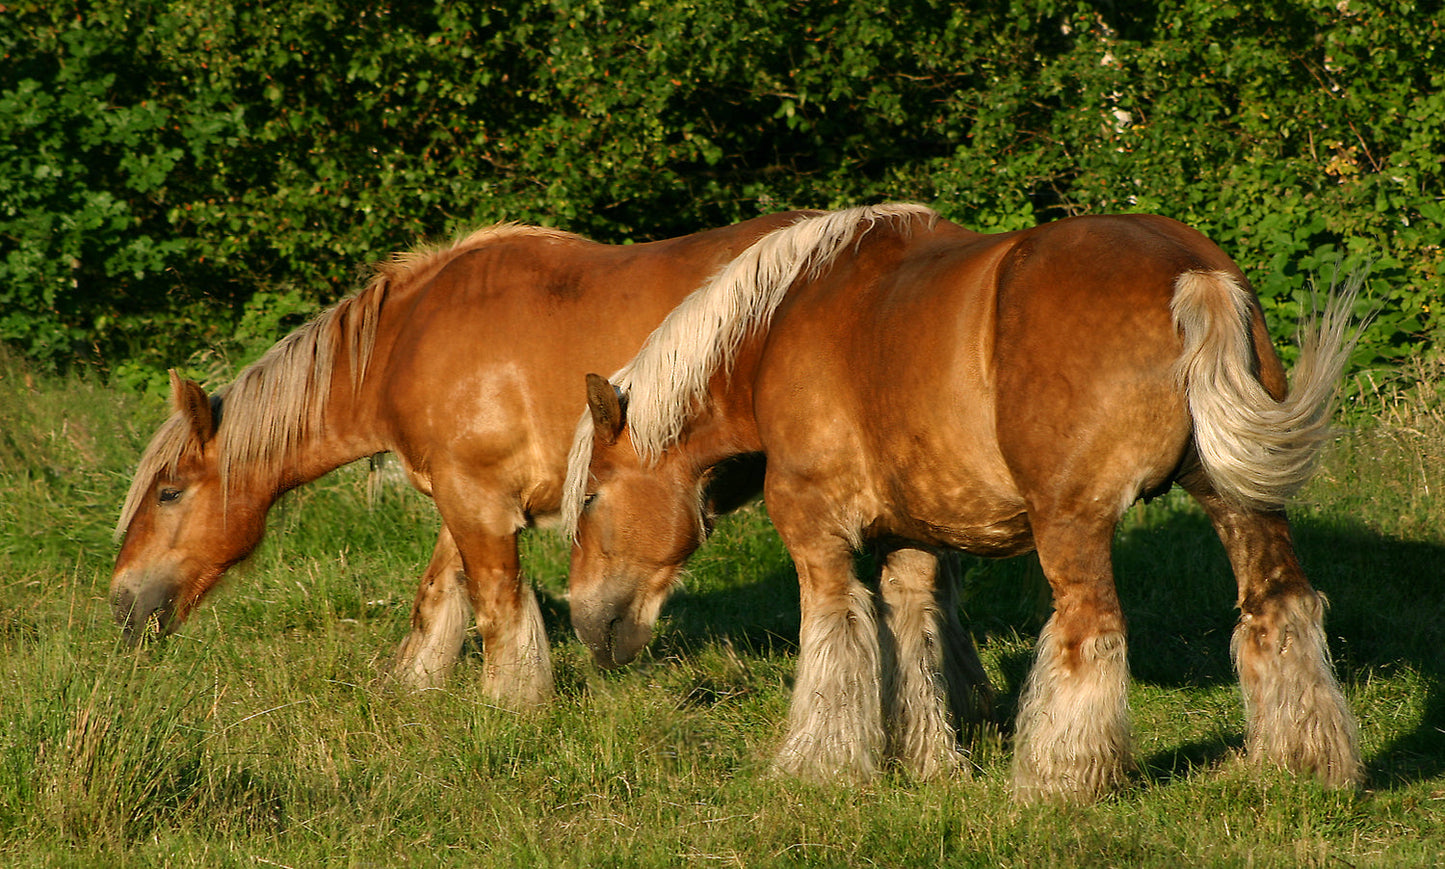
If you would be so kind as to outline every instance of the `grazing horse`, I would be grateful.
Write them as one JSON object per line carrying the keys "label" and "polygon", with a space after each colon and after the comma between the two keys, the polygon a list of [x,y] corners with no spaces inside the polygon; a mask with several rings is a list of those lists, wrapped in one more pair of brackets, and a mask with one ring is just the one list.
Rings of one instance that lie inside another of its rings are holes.
{"label": "grazing horse", "polygon": [[400,648],[393,672],[403,681],[421,687],[438,683],[458,657],[472,613],[483,644],[485,688],[495,698],[520,706],[541,702],[553,691],[549,652],[536,596],[520,579],[516,533],[558,512],[570,439],[584,401],[583,374],[622,365],[671,308],[762,235],[803,215],[778,214],[670,240],[626,246],[603,245],[561,231],[514,224],[485,228],[445,246],[421,248],[381,264],[366,287],[289,335],[214,396],[172,374],[174,412],[159,429],[141,459],[116,529],[123,538],[109,592],[114,615],[132,642],[151,628],[166,634],[185,618],[228,569],[249,555],[262,537],[267,511],[280,495],[358,458],[389,450],[399,457],[413,486],[433,498],[444,523],[414,603],[411,632]]}
{"label": "grazing horse", "polygon": [[1307,478],[1326,432],[1333,394],[1348,353],[1352,286],[1337,294],[1307,336],[1291,393],[1252,292],[1237,266],[1202,234],[1158,216],[1086,216],[993,236],[966,231],[918,205],[858,208],[809,218],[767,236],[674,311],[611,382],[589,376],[588,404],[572,450],[564,513],[575,535],[570,578],[571,614],[577,632],[603,666],[625,664],[642,647],[681,564],[704,536],[699,493],[712,467],[744,453],[766,456],[764,498],[797,569],[801,595],[800,657],[780,769],[809,776],[867,776],[891,753],[910,769],[941,753],[938,728],[918,728],[923,742],[896,739],[888,704],[915,704],[914,718],[936,717],[939,656],[925,655],[908,627],[891,628],[886,569],[881,631],[870,591],[854,576],[854,551],[878,541],[906,560],[934,547],[1004,557],[1036,549],[1054,602],[1018,706],[1013,782],[1018,798],[1092,799],[1121,784],[1131,766],[1125,628],[1112,576],[1111,544],[1116,524],[1131,503],[1179,484],[1201,503],[1225,545],[1238,585],[1239,622],[1231,646],[1244,693],[1250,755],[1343,787],[1361,779],[1356,727],[1328,661],[1321,601],[1298,565],[1282,505]]}

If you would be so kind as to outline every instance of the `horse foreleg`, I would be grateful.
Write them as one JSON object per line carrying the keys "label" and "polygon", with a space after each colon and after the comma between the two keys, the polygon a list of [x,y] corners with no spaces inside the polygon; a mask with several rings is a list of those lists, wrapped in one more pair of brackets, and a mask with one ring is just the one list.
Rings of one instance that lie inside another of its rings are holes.
{"label": "horse foreleg", "polygon": [[968,767],[958,745],[960,732],[981,725],[991,714],[993,692],[972,640],[957,618],[957,572],[930,552],[906,548],[889,551],[880,576],[882,623],[880,637],[883,654],[883,695],[888,754],[918,778],[928,778]]}
{"label": "horse foreleg", "polygon": [[1121,784],[1132,762],[1127,693],[1129,679],[1124,622],[1113,583],[1110,550],[1113,523],[1048,520],[1034,516],[1034,534],[1042,567],[1052,586],[1055,610],[1041,633],[1035,665],[1029,675],[1020,700],[1014,750],[1014,783],[1016,796],[1024,801],[1052,797],[1081,800],[1094,799]]}
{"label": "horse foreleg", "polygon": [[800,651],[789,719],[788,733],[777,756],[777,768],[787,773],[817,780],[836,776],[863,780],[878,773],[884,740],[880,694],[880,655],[871,592],[853,576],[852,552],[843,540],[822,540],[812,534],[805,545],[795,546],[787,533],[782,533],[797,566],[801,595]]}
{"label": "horse foreleg", "polygon": [[458,660],[470,620],[470,608],[461,556],[449,531],[443,526],[436,543],[432,557],[418,588],[412,612],[412,631],[399,647],[391,671],[394,678],[414,688],[432,688],[442,684]]}
{"label": "horse foreleg", "polygon": [[1252,761],[1272,763],[1296,773],[1314,774],[1327,786],[1338,787],[1358,784],[1363,776],[1356,725],[1331,666],[1322,621],[1325,600],[1308,583],[1294,553],[1288,522],[1283,514],[1240,510],[1207,493],[1199,495],[1225,546],[1238,582],[1240,618],[1232,638],[1232,653],[1240,679],[1247,720],[1247,751]]}
{"label": "horse foreleg", "polygon": [[549,700],[554,689],[549,646],[539,606],[533,588],[522,580],[515,532],[491,533],[473,527],[464,532],[450,522],[465,565],[467,592],[472,604],[483,649],[484,688],[488,695],[505,705],[516,707],[536,706]]}

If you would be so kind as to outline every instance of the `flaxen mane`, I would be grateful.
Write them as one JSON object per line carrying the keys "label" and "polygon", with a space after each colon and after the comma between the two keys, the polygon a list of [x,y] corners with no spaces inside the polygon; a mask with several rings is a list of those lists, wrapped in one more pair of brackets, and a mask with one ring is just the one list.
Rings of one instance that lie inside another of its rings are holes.
{"label": "flaxen mane", "polygon": [[[931,225],[939,217],[932,209],[911,203],[860,207],[803,218],[788,226],[770,233],[745,250],[706,285],[688,296],[654,331],[636,356],[609,379],[627,398],[627,423],[632,443],[643,461],[652,461],[676,441],[703,396],[714,373],[731,365],[745,338],[767,327],[774,312],[798,277],[820,273],[841,251],[883,219],[905,225],[916,218]],[[590,462],[592,426],[585,412],[574,438],[563,502],[563,520],[569,532],[574,534],[586,486],[586,472]]]}
{"label": "flaxen mane", "polygon": [[[212,410],[217,423],[218,470],[224,492],[230,491],[235,473],[242,470],[270,478],[276,476],[298,447],[320,427],[330,391],[333,371],[338,355],[345,352],[354,391],[366,376],[384,303],[389,295],[425,283],[458,255],[496,241],[525,235],[572,239],[578,237],[556,230],[505,222],[469,233],[448,244],[426,245],[397,254],[375,266],[368,285],[285,337],[212,397]],[[123,535],[159,475],[174,475],[186,451],[197,448],[187,419],[177,412],[161,425],[141,458],[116,529],[117,540]]]}

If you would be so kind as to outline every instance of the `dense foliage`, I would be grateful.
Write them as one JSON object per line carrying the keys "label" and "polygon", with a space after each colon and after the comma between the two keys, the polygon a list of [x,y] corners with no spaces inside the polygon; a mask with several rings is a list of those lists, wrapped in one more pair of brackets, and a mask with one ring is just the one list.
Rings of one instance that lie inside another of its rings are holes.
{"label": "dense foliage", "polygon": [[789,206],[833,207],[882,200],[920,200],[979,230],[1012,229],[1071,214],[1132,209],[1164,213],[1200,227],[1239,260],[1255,282],[1282,337],[1287,337],[1310,275],[1330,276],[1331,262],[1373,260],[1379,314],[1361,356],[1380,360],[1439,337],[1445,140],[1445,15],[1439,3],[1408,0],[1166,0],[1146,5],[1060,0],[862,2],[782,0],[526,0],[422,2],[371,0],[19,0],[0,5],[0,339],[48,366],[93,360],[125,380],[177,362],[206,346],[244,355],[270,343],[291,323],[356,287],[361,266],[418,240],[501,219],[550,223],[615,243],[677,234]]}

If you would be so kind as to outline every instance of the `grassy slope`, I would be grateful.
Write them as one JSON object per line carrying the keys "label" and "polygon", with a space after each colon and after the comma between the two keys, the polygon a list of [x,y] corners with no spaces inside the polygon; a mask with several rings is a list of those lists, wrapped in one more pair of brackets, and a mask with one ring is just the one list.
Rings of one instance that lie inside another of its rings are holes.
{"label": "grassy slope", "polygon": [[[1366,793],[1329,793],[1278,774],[1255,775],[1237,760],[1242,717],[1227,654],[1234,591],[1221,550],[1198,510],[1176,495],[1132,511],[1120,531],[1116,565],[1131,632],[1132,697],[1140,766],[1136,788],[1094,807],[1018,807],[1007,799],[1008,750],[995,737],[976,744],[971,779],[921,784],[894,775],[862,789],[809,785],[768,775],[768,756],[781,734],[797,637],[796,591],[789,562],[758,505],[729,520],[696,559],[645,660],[616,675],[595,672],[565,625],[563,547],[548,533],[529,538],[525,563],[545,593],[562,696],[550,710],[522,716],[487,706],[478,696],[476,649],[445,691],[397,695],[376,682],[407,626],[413,581],[426,561],[436,524],[428,503],[407,491],[367,504],[365,473],[351,468],[293,495],[274,513],[268,542],[171,643],[137,655],[116,654],[104,597],[114,550],[109,531],[134,462],[163,409],[73,380],[27,383],[23,372],[0,359],[0,680],[0,860],[9,865],[660,865],[705,863],[719,865],[1433,865],[1445,851],[1445,513],[1436,494],[1445,483],[1440,394],[1390,392],[1385,421],[1342,439],[1295,516],[1305,568],[1334,603],[1326,626],[1359,719],[1372,783]],[[997,683],[1013,701],[1047,602],[1037,565],[1029,559],[970,563],[965,610]]]}

